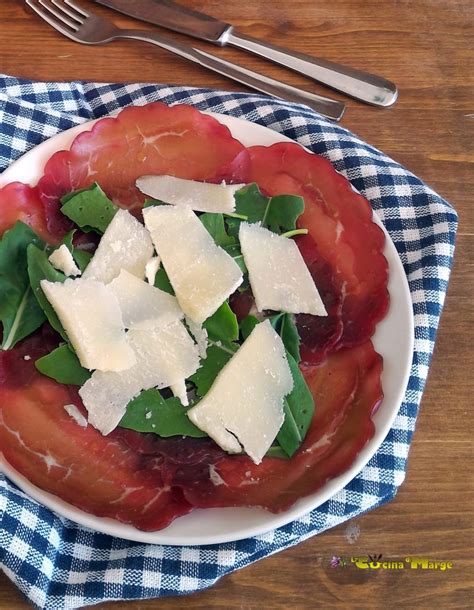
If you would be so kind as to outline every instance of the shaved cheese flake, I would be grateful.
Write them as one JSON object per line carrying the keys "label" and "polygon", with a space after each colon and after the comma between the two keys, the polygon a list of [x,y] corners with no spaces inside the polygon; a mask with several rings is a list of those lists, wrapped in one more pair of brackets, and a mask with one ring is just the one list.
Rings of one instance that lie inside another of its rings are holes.
{"label": "shaved cheese flake", "polygon": [[81,276],[81,271],[76,264],[73,258],[71,253],[65,244],[63,244],[51,254],[48,259],[55,269],[63,272],[67,276]]}
{"label": "shaved cheese flake", "polygon": [[189,403],[186,386],[185,379],[182,379],[181,381],[171,385],[170,388],[174,396],[178,398],[183,406],[188,406]]}
{"label": "shaved cheese flake", "polygon": [[128,335],[129,341],[137,356],[137,360],[140,365],[140,375],[142,379],[143,390],[153,387],[161,388],[168,387],[189,377],[200,367],[199,355],[197,347],[181,321],[177,321],[170,324],[157,323],[155,327],[144,330],[129,330]]}
{"label": "shaved cheese flake", "polygon": [[76,405],[72,404],[68,404],[64,406],[65,411],[73,418],[80,427],[86,428],[88,424],[87,420],[79,410]]}
{"label": "shaved cheese flake", "polygon": [[108,286],[117,299],[122,313],[124,326],[129,329],[144,329],[156,326],[157,320],[164,324],[182,319],[184,315],[176,298],[153,286],[122,269],[119,274]]}
{"label": "shaved cheese flake", "polygon": [[293,240],[280,236],[257,224],[251,224],[244,222],[240,225],[239,236],[242,252],[249,274],[249,278],[258,311],[269,310],[282,311],[292,313],[306,313],[325,317],[327,313],[312,277],[296,244]]}
{"label": "shaved cheese flake", "polygon": [[165,175],[159,176],[147,175],[137,179],[136,186],[143,193],[160,201],[173,205],[187,207],[197,211],[217,213],[233,213],[235,209],[234,194],[246,184],[228,185],[223,182],[219,184],[200,182]]}
{"label": "shaved cheese flake", "polygon": [[106,284],[113,280],[124,269],[141,279],[145,278],[145,267],[153,253],[153,246],[148,232],[143,225],[126,210],[118,210],[106,230],[93,257],[84,272],[83,277],[87,279],[95,279]]}
{"label": "shaved cheese flake", "polygon": [[232,453],[240,452],[242,447],[255,463],[259,464],[274,440],[284,420],[283,398],[292,391],[293,381],[282,341],[268,320],[257,325],[236,353],[220,372],[210,390],[198,404],[186,413],[195,425],[208,434],[225,450]]}
{"label": "shaved cheese flake", "polygon": [[96,370],[80,389],[79,393],[88,412],[89,423],[99,430],[103,435],[107,435],[117,427],[125,413],[128,403],[142,391],[155,387],[161,388],[182,384],[183,380],[191,376],[199,368],[199,357],[197,348],[180,320],[168,325],[156,320],[155,325],[143,330],[130,330],[127,336],[136,358],[136,365],[122,373],[104,373]]}
{"label": "shaved cheese flake", "polygon": [[128,343],[124,328],[120,307],[115,295],[102,283],[92,279],[81,279],[67,279],[63,282],[50,282],[46,280],[41,280],[41,288],[58,316],[72,344],[83,367],[90,369],[98,369],[102,371],[122,371],[128,369],[134,365],[136,361],[134,354]]}
{"label": "shaved cheese flake", "polygon": [[145,276],[149,284],[154,285],[155,281],[156,275],[159,269],[161,263],[161,259],[157,256],[153,256],[145,265]]}
{"label": "shaved cheese flake", "polygon": [[182,310],[194,322],[200,324],[214,313],[218,308],[243,281],[242,271],[232,257],[219,247],[191,209],[184,207],[162,206],[144,208],[143,213],[146,226],[149,230],[154,244],[170,280]]}
{"label": "shaved cheese flake", "polygon": [[95,371],[92,375],[79,390],[79,394],[88,413],[88,422],[105,436],[116,428],[125,414],[128,403],[141,392],[141,383],[137,376],[133,374],[134,368],[123,374],[109,372]]}

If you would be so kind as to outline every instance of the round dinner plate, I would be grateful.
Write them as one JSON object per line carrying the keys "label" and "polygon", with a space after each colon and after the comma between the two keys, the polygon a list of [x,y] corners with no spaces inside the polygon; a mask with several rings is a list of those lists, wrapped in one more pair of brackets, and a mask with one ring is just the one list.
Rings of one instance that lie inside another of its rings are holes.
{"label": "round dinner plate", "polygon": [[[383,402],[373,417],[375,428],[374,435],[357,456],[350,468],[341,475],[330,480],[316,492],[299,500],[289,509],[282,513],[274,514],[258,508],[235,508],[197,509],[188,515],[180,517],[165,529],[155,532],[144,532],[108,518],[99,518],[82,511],[33,485],[1,458],[0,468],[17,486],[34,499],[61,515],[81,525],[103,533],[139,542],[173,545],[194,545],[215,544],[238,540],[261,534],[284,525],[302,516],[322,504],[338,492],[356,476],[376,452],[385,438],[398,412],[407,386],[412,359],[414,331],[411,298],[404,270],[394,245],[375,213],[374,221],[382,227],[387,237],[384,252],[389,264],[389,279],[390,307],[387,315],[377,326],[373,341],[375,348],[383,358],[382,386],[384,393]],[[45,163],[55,151],[69,148],[73,140],[79,133],[90,129],[94,122],[88,122],[57,135],[37,146],[11,165],[0,177],[0,188],[9,182],[18,181],[34,185],[42,175]],[[233,136],[246,146],[259,145],[269,146],[275,143],[291,141],[289,138],[262,126],[234,117],[210,113],[229,128]]]}

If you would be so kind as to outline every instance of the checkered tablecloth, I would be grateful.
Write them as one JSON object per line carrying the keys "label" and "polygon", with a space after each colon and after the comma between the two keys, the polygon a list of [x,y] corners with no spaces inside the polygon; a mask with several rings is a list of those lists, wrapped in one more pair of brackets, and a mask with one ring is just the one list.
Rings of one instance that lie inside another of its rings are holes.
{"label": "checkered tablecloth", "polygon": [[124,106],[159,100],[168,103],[180,102],[255,122],[282,133],[330,160],[371,202],[384,223],[399,253],[409,281],[415,317],[415,351],[409,384],[403,404],[391,430],[377,453],[355,479],[326,503],[300,519],[267,534],[236,542],[213,546],[179,547],[140,544],[92,532],[54,514],[27,496],[0,473],[0,566],[37,607],[50,609],[75,608],[107,600],[137,599],[190,593],[210,586],[222,576],[286,548],[392,499],[405,476],[407,457],[427,374],[452,262],[457,216],[451,206],[411,173],[343,128],[327,121],[305,107],[269,99],[262,96],[201,89],[144,84],[39,83],[0,75],[0,171],[31,148],[57,133],[88,120],[106,115]]}

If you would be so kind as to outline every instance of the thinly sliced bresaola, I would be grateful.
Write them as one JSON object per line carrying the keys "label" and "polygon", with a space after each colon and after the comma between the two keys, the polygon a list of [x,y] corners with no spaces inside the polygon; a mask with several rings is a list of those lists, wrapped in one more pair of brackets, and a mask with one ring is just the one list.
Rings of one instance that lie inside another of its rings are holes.
{"label": "thinly sliced bresaola", "polygon": [[[44,330],[7,352],[0,352],[0,448],[11,465],[36,485],[97,516],[107,516],[146,530],[158,530],[194,507],[263,506],[272,511],[283,511],[299,498],[319,489],[327,480],[345,471],[374,432],[371,415],[382,399],[380,376],[383,363],[368,339],[387,308],[387,263],[383,256],[384,233],[372,222],[370,206],[325,160],[289,143],[246,149],[231,136],[227,128],[188,106],[168,108],[160,103],[123,110],[116,119],[104,119],[74,141],[71,150],[55,154],[48,163],[38,191],[24,185],[9,185],[0,191],[0,234],[20,218],[50,242],[57,242],[67,229],[58,212],[60,196],[97,181],[119,206],[138,208],[143,199],[134,186],[135,178],[146,173],[164,173],[197,180],[248,182],[255,180],[266,194],[303,194],[306,210],[299,224],[309,229],[309,236],[296,239],[329,313],[324,325],[316,316],[296,316],[302,340],[302,369],[316,401],[316,411],[308,436],[292,460],[266,459],[258,466],[245,456],[229,456],[209,439],[172,438],[166,439],[118,428],[105,438],[91,426],[82,429],[63,407],[71,403],[83,410],[76,388],[61,385],[38,374],[33,362],[56,346],[58,337]],[[247,293],[232,298],[240,317],[246,317],[253,300]]]}
{"label": "thinly sliced bresaola", "polygon": [[315,415],[307,436],[301,447],[291,460],[267,458],[257,467],[247,456],[215,458],[215,454],[210,453],[210,459],[203,458],[199,463],[186,467],[165,459],[162,466],[163,470],[170,468],[173,473],[174,485],[181,485],[185,496],[194,507],[261,506],[273,512],[285,510],[298,499],[315,491],[332,478],[346,471],[365,444],[373,436],[374,426],[371,416],[380,403],[383,397],[380,381],[382,362],[370,341],[358,347],[340,350],[330,355],[322,365],[303,368],[304,374],[314,396],[316,405]]}
{"label": "thinly sliced bresaola", "polygon": [[343,295],[341,317],[343,324],[343,331],[339,342],[339,346],[350,346],[362,343],[372,336],[376,323],[382,319],[387,312],[389,299],[387,290],[388,264],[383,254],[385,239],[384,232],[372,221],[372,210],[368,201],[353,190],[349,182],[334,170],[330,162],[319,156],[312,154],[294,143],[281,143],[268,147],[258,146],[249,148],[251,166],[250,179],[258,184],[267,195],[290,194],[304,196],[305,210],[298,220],[298,226],[307,228],[323,260],[329,264],[338,288]]}
{"label": "thinly sliced bresaola", "polygon": [[78,135],[69,150],[55,153],[45,166],[44,174],[38,185],[41,197],[52,214],[57,209],[59,198],[66,193],[89,186],[94,182],[98,182],[107,195],[118,205],[129,208],[140,207],[146,197],[135,187],[136,178],[148,174],[159,175],[164,174],[202,181],[227,180],[245,182],[247,177],[242,175],[248,168],[247,153],[242,144],[232,137],[229,130],[213,118],[200,112],[191,106],[179,105],[171,107],[157,102],[140,107],[127,107],[115,118],[105,118],[98,121],[91,130]]}
{"label": "thinly sliced bresaola", "polygon": [[[262,506],[273,512],[283,511],[299,498],[315,491],[329,479],[346,470],[373,433],[372,413],[383,397],[380,382],[381,360],[370,342],[355,348],[338,350],[320,366],[304,367],[303,372],[315,398],[316,414],[304,444],[291,460],[266,459],[257,467],[248,457],[227,455],[209,439],[165,439],[118,429],[105,438],[91,426],[83,428],[64,410],[64,405],[74,404],[84,412],[75,388],[63,386],[40,375],[34,367],[34,361],[44,350],[38,347],[37,337],[12,350],[0,354],[0,446],[8,462],[35,485],[88,512],[130,523],[143,530],[156,530],[166,526],[175,518],[190,511],[192,507]],[[26,351],[33,358],[25,361]]]}
{"label": "thinly sliced bresaola", "polygon": [[317,364],[323,361],[326,356],[340,341],[344,328],[341,314],[343,302],[343,295],[336,282],[334,274],[329,263],[323,259],[311,235],[299,236],[296,241],[320,294],[328,315],[324,317],[301,314],[296,315],[296,322],[301,342],[300,350],[302,362],[309,364]]}
{"label": "thinly sliced bresaola", "polygon": [[7,185],[0,189],[0,237],[19,220],[26,224],[48,243],[54,244],[58,242],[60,237],[55,231],[50,231],[48,224],[45,208],[36,188],[17,182],[7,184]]}
{"label": "thinly sliced bresaola", "polygon": [[37,486],[84,510],[97,516],[114,518],[144,530],[155,530],[163,528],[175,518],[190,511],[192,507],[183,497],[179,489],[174,489],[162,478],[165,473],[160,467],[161,457],[147,458],[129,448],[118,439],[102,436],[93,426],[81,427],[64,409],[65,405],[74,404],[85,414],[84,410],[75,388],[59,384],[39,374],[34,367],[34,362],[40,350],[37,337],[22,343],[21,348],[0,353],[0,448],[8,462],[20,473]]}

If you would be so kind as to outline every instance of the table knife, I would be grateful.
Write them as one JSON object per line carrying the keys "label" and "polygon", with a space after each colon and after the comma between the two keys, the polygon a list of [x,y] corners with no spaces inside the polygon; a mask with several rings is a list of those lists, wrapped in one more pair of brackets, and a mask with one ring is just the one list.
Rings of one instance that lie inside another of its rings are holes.
{"label": "table knife", "polygon": [[94,0],[98,3],[141,20],[213,43],[220,46],[230,45],[248,51],[307,76],[318,82],[344,93],[360,101],[373,105],[387,107],[395,103],[398,93],[395,85],[384,78],[325,60],[294,52],[272,44],[263,42],[236,32],[233,26],[200,12],[188,8],[169,0]]}

